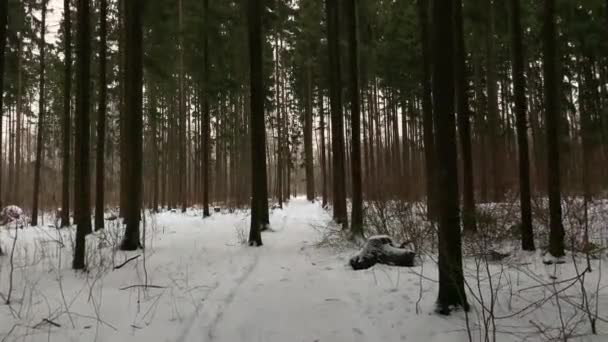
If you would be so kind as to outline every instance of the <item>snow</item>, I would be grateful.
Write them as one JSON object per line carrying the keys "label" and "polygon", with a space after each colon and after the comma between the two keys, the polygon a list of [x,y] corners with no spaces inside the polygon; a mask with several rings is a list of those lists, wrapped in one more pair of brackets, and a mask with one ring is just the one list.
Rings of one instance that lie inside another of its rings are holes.
{"label": "snow", "polygon": [[[248,234],[249,218],[246,211],[216,213],[203,221],[200,211],[190,209],[186,214],[166,212],[146,217],[145,242],[147,251],[121,252],[114,249],[121,237],[117,221],[108,222],[107,231],[87,237],[89,272],[75,272],[70,269],[74,229],[57,230],[49,227],[16,230],[10,226],[0,231],[0,242],[7,256],[0,258],[0,293],[6,298],[9,288],[10,256],[14,234],[18,234],[15,249],[13,302],[9,305],[0,304],[0,341],[219,341],[224,342],[345,341],[468,341],[464,312],[457,312],[447,317],[434,314],[434,307],[437,291],[437,271],[434,255],[427,255],[419,266],[406,268],[378,265],[364,271],[352,271],[347,260],[358,251],[352,247],[338,248],[318,245],[331,221],[329,214],[318,205],[298,197],[282,210],[273,210],[271,216],[272,231],[263,234],[264,246],[258,248],[242,245]],[[479,265],[474,258],[465,259],[465,272],[469,286],[469,300],[473,307],[469,316],[475,341],[483,334],[482,307],[474,298],[482,296],[489,302],[490,292],[487,271],[494,276],[493,287],[497,294],[496,316],[506,316],[522,309],[540,298],[547,298],[546,304],[528,309],[517,315],[497,321],[498,341],[542,340],[554,333],[559,324],[557,306],[552,304],[550,287],[536,287],[541,282],[553,282],[556,289],[565,288],[570,282],[559,283],[577,274],[570,258],[565,265],[542,265],[542,253],[520,254],[508,258],[507,264]],[[608,263],[601,260],[592,260],[593,272],[586,275],[591,297],[599,283],[599,313],[602,318],[608,315],[607,277],[600,278]],[[584,341],[605,341],[608,325],[598,321],[598,328],[603,335],[589,337],[589,323],[583,321],[575,332],[585,334]],[[578,285],[567,288],[571,301],[578,301]],[[114,267],[137,255],[142,255],[116,271]],[[569,305],[563,301],[560,306],[567,312]],[[543,336],[532,322],[544,329]],[[137,286],[150,284],[158,288]]]}

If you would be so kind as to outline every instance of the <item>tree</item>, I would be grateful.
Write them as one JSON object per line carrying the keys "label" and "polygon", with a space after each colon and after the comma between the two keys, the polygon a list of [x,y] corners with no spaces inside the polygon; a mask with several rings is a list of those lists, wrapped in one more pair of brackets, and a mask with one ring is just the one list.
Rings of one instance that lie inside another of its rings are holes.
{"label": "tree", "polygon": [[545,108],[545,113],[547,148],[547,167],[550,171],[547,175],[547,185],[549,201],[550,229],[550,239],[549,252],[554,257],[564,257],[564,230],[562,221],[559,148],[559,143],[558,139],[560,114],[559,101],[559,92],[561,81],[558,70],[555,15],[555,0],[544,0],[543,7],[543,27],[542,31],[543,49],[543,65]]}
{"label": "tree", "polygon": [[347,5],[348,29],[350,72],[350,83],[349,92],[351,105],[352,145],[351,161],[352,183],[352,209],[351,230],[353,237],[363,237],[363,210],[362,189],[361,154],[360,102],[359,95],[359,62],[358,39],[358,7],[357,0],[349,0]]}
{"label": "tree", "polygon": [[77,41],[76,62],[77,74],[76,81],[77,91],[76,95],[75,136],[75,159],[74,196],[75,200],[74,207],[74,216],[77,227],[73,264],[73,269],[85,269],[85,236],[91,232],[90,191],[90,163],[89,159],[90,149],[89,143],[90,135],[90,124],[89,120],[90,100],[89,86],[90,80],[90,68],[91,52],[90,43],[91,39],[90,24],[89,0],[77,0]]}
{"label": "tree", "polygon": [[265,127],[264,118],[264,79],[262,53],[262,22],[263,0],[248,0],[248,23],[250,62],[251,143],[251,165],[252,177],[251,222],[249,240],[249,246],[263,246],[261,232],[266,224],[264,217],[268,217],[268,198],[267,189]]}
{"label": "tree", "polygon": [[348,228],[348,223],[346,203],[345,172],[344,122],[342,108],[342,98],[341,61],[339,34],[340,25],[339,16],[338,1],[326,0],[328,53],[329,65],[329,78],[331,123],[332,151],[333,163],[332,167],[333,173],[333,215],[336,223],[341,224],[344,230]]}
{"label": "tree", "polygon": [[471,141],[469,98],[468,82],[466,63],[466,53],[462,13],[462,0],[455,0],[454,4],[455,18],[454,24],[455,44],[454,49],[456,65],[455,66],[455,83],[457,103],[457,116],[458,132],[460,136],[460,144],[462,156],[463,174],[463,210],[462,214],[463,228],[465,231],[472,232],[476,231],[474,188],[473,167]]}
{"label": "tree", "polygon": [[530,180],[527,130],[525,82],[524,69],[524,57],[521,27],[521,19],[520,0],[509,0],[511,15],[511,34],[512,66],[514,90],[518,148],[519,166],[520,199],[521,221],[521,234],[522,250],[535,251],[532,222],[531,202],[530,195]]}
{"label": "tree", "polygon": [[106,110],[107,94],[106,68],[107,58],[106,59],[107,41],[107,0],[100,0],[100,25],[99,32],[100,36],[99,57],[99,96],[97,122],[97,140],[96,163],[96,189],[95,212],[95,230],[104,229],[105,188],[104,190],[105,180],[104,178],[105,170]]}
{"label": "tree", "polygon": [[[7,36],[8,7],[8,0],[0,0],[0,117],[4,116],[3,108],[4,92],[4,86],[5,74],[4,70],[5,62],[5,56]],[[3,207],[2,176],[2,167],[0,167],[0,207]],[[3,120],[0,120],[0,151],[2,151],[2,144],[3,140],[2,136],[3,128]],[[3,154],[0,152],[0,164],[1,166],[3,161],[2,158]],[[2,251],[0,247],[0,255]]]}
{"label": "tree", "polygon": [[462,267],[462,255],[458,193],[458,188],[455,129],[454,101],[454,64],[453,5],[453,0],[445,0],[440,2],[436,2],[433,7],[433,50],[434,56],[442,55],[442,58],[433,58],[433,95],[434,119],[436,135],[438,168],[438,185],[441,190],[438,194],[439,216],[438,244],[439,252],[438,262],[439,274],[439,292],[437,302],[437,310],[442,314],[449,314],[452,307],[462,307],[468,311],[468,305],[464,288],[464,279]]}
{"label": "tree", "polygon": [[203,217],[210,217],[209,202],[209,182],[210,142],[210,125],[209,94],[208,90],[209,82],[209,77],[210,67],[208,50],[209,48],[209,13],[209,0],[204,0],[203,19],[204,30],[203,35],[203,64],[202,99],[203,102],[202,107],[203,114],[202,125],[202,147],[203,151],[202,170],[202,183]]}
{"label": "tree", "polygon": [[71,120],[70,116],[71,110],[71,95],[72,73],[72,59],[71,36],[71,27],[70,0],[64,0],[64,81],[64,87],[62,127],[62,192],[61,227],[65,227],[70,225],[70,196],[69,192],[70,172],[70,151],[71,129]]}
{"label": "tree", "polygon": [[428,0],[418,0],[418,6],[420,33],[420,37],[422,49],[422,81],[422,104],[424,152],[425,161],[426,177],[427,210],[429,218],[435,218],[437,210],[437,198],[436,165],[435,145],[433,117],[431,77],[431,53],[429,45],[430,36],[428,32],[429,25],[428,22],[428,11],[429,5]]}
{"label": "tree", "polygon": [[42,158],[42,150],[44,129],[45,109],[45,43],[46,21],[47,0],[42,0],[41,17],[41,28],[39,45],[40,55],[39,90],[39,102],[38,125],[35,166],[34,175],[34,188],[31,225],[36,227],[38,224],[38,212],[40,192],[40,178]]}
{"label": "tree", "polygon": [[313,160],[313,102],[312,69],[312,61],[309,56],[305,66],[306,70],[306,92],[305,107],[304,130],[305,169],[306,181],[306,194],[309,201],[314,201],[315,195],[314,165]]}
{"label": "tree", "polygon": [[126,156],[129,161],[125,174],[127,178],[125,193],[130,194],[124,211],[126,224],[125,233],[120,246],[120,250],[135,250],[141,247],[140,238],[140,214],[142,203],[142,193],[143,181],[142,177],[143,131],[143,115],[142,111],[143,89],[143,39],[142,12],[143,0],[129,0],[124,3],[125,14],[124,18],[125,32],[125,107],[126,113],[125,130],[128,134],[125,148]]}

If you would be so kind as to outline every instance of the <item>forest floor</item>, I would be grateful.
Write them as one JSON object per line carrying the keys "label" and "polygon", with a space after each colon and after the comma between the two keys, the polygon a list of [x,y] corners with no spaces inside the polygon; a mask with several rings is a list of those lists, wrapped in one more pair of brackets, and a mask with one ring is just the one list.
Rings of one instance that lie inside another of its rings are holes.
{"label": "forest floor", "polygon": [[[248,233],[249,219],[246,211],[218,213],[203,221],[198,210],[190,210],[185,214],[166,212],[146,218],[145,251],[125,253],[115,250],[121,235],[118,221],[109,222],[107,229],[88,236],[88,273],[70,270],[74,228],[58,230],[52,227],[16,229],[1,228],[0,240],[7,255],[0,258],[0,341],[197,341],[252,342],[457,341],[481,340],[486,336],[496,341],[547,340],[565,335],[587,341],[605,341],[608,333],[608,274],[605,255],[591,261],[593,272],[584,274],[584,258],[574,258],[559,266],[544,266],[540,252],[529,254],[518,253],[498,263],[482,258],[466,257],[465,266],[469,301],[472,305],[471,313],[457,312],[447,317],[433,313],[437,290],[437,270],[433,255],[424,255],[418,267],[404,268],[379,265],[364,271],[353,271],[347,262],[357,249],[345,243],[327,243],[329,234],[333,231],[329,214],[318,205],[294,198],[283,210],[273,210],[271,217],[272,232],[263,233],[264,247],[254,248],[243,245]],[[589,317],[596,318],[599,335],[590,335]]]}

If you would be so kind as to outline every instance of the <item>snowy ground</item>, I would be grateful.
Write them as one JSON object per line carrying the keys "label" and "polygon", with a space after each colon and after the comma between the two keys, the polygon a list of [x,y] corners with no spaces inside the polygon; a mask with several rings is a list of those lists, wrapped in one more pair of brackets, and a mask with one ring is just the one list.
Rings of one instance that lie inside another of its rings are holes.
{"label": "snowy ground", "polygon": [[[0,259],[0,341],[202,341],[293,342],[414,341],[467,341],[466,316],[461,311],[447,318],[433,313],[437,289],[437,270],[432,256],[426,256],[420,266],[409,269],[377,265],[367,271],[352,271],[346,262],[356,251],[350,248],[319,247],[331,219],[319,206],[296,198],[283,210],[276,210],[270,215],[273,232],[263,233],[264,246],[260,248],[245,247],[241,243],[247,236],[249,221],[245,212],[217,214],[203,221],[197,212],[160,214],[146,221],[146,252],[123,253],[113,249],[120,237],[118,227],[109,227],[106,233],[89,237],[89,272],[85,274],[70,270],[73,230],[58,231],[51,227],[18,229],[13,264],[13,288],[10,292],[10,254],[16,231],[2,228],[0,240],[7,255]],[[560,334],[585,335],[581,341],[605,341],[608,331],[608,298],[606,261],[594,260],[585,281],[589,303],[598,303],[598,336],[590,336],[589,322],[583,310],[576,309],[582,298],[572,261],[562,266],[544,266],[539,253],[532,255],[519,254],[504,263],[478,264],[473,257],[465,260],[469,297],[473,309],[468,316],[473,340],[477,341],[485,335],[484,317],[493,316],[497,341],[547,340]],[[494,306],[494,315],[482,309],[481,298],[486,307]],[[141,253],[119,270],[112,268]],[[13,294],[11,304],[4,305],[9,292]],[[496,300],[491,301],[493,288]]]}

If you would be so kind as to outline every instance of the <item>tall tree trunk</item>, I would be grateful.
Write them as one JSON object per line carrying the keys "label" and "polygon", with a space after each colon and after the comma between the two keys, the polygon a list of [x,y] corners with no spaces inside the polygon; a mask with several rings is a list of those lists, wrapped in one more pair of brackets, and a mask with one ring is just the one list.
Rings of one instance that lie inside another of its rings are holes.
{"label": "tall tree trunk", "polygon": [[358,9],[358,4],[357,0],[349,0],[347,7],[348,11],[348,29],[350,72],[351,77],[349,91],[350,90],[352,138],[351,168],[352,176],[352,205],[351,232],[353,237],[363,237],[363,210],[362,187],[361,160],[361,131],[360,124],[361,114],[359,92],[359,74]]}
{"label": "tall tree trunk", "polygon": [[[8,0],[0,0],[0,118],[4,117],[3,105],[4,83],[4,67],[6,44],[6,37],[8,14]],[[2,175],[3,167],[2,168],[3,160],[3,151],[2,147],[3,139],[3,118],[0,122],[0,208],[3,207]],[[4,255],[2,249],[0,246],[0,255]]]}
{"label": "tall tree trunk", "polygon": [[203,131],[202,143],[203,153],[202,167],[203,207],[203,217],[210,217],[209,202],[209,173],[210,169],[209,165],[210,161],[210,121],[209,98],[209,94],[208,90],[210,66],[208,55],[209,41],[209,27],[208,23],[209,17],[209,0],[204,0],[204,4],[203,23],[204,27],[203,40],[203,70],[203,109],[203,121],[202,125]]}
{"label": "tall tree trunk", "polygon": [[36,156],[34,175],[34,188],[31,225],[36,227],[38,224],[38,214],[40,191],[40,183],[43,139],[44,130],[45,106],[45,44],[46,18],[47,0],[42,1],[41,29],[39,45],[40,57],[39,91],[39,103],[38,124]]}
{"label": "tall tree trunk", "polygon": [[527,132],[526,103],[524,67],[524,55],[522,38],[520,0],[509,0],[511,12],[511,35],[512,63],[515,103],[515,107],[519,166],[520,201],[521,215],[521,241],[523,250],[531,251],[535,250],[532,222],[531,203],[529,152]]}
{"label": "tall tree trunk", "polygon": [[490,160],[491,160],[490,171],[493,181],[492,186],[493,190],[492,195],[492,199],[495,203],[501,201],[504,197],[502,170],[501,160],[502,156],[502,145],[499,138],[500,132],[500,120],[498,110],[497,68],[495,46],[495,7],[494,0],[485,0],[487,5],[486,10],[487,14],[486,31],[486,65],[487,81],[486,88],[488,99],[488,130],[491,153]]}
{"label": "tall tree trunk", "polygon": [[334,210],[333,215],[336,223],[341,224],[344,230],[348,228],[348,223],[346,203],[345,174],[344,122],[342,108],[342,101],[341,60],[339,34],[339,30],[340,26],[338,4],[336,1],[326,0],[328,43],[330,87],[330,97],[332,137],[333,163],[333,198]]}
{"label": "tall tree trunk", "polygon": [[251,222],[249,240],[250,246],[262,246],[261,232],[267,224],[268,208],[267,176],[266,165],[266,143],[264,115],[264,97],[263,48],[262,17],[264,5],[262,0],[249,0],[248,19],[249,46],[250,58],[250,81],[251,103],[251,151],[252,161],[251,165],[252,177]]}
{"label": "tall tree trunk", "polygon": [[326,131],[325,122],[324,100],[323,89],[319,87],[319,102],[320,130],[320,138],[321,160],[322,186],[322,206],[324,209],[327,205],[327,199],[328,195],[327,190],[327,168],[325,136],[325,129]]}
{"label": "tall tree trunk", "polygon": [[305,109],[304,132],[305,165],[306,183],[306,189],[307,199],[312,202],[315,197],[314,167],[313,158],[313,139],[312,135],[313,131],[313,100],[312,71],[312,60],[309,59],[306,64],[306,102]]}
{"label": "tall tree trunk", "polygon": [[89,0],[77,0],[77,49],[76,63],[77,71],[76,84],[77,88],[76,101],[76,109],[75,159],[74,195],[75,200],[74,215],[77,228],[73,265],[73,269],[85,269],[85,238],[91,231],[90,194],[90,149],[89,145],[90,131],[89,113],[90,107],[90,95],[89,91],[91,51],[90,44],[91,40],[90,23]]}
{"label": "tall tree trunk", "polygon": [[64,0],[64,91],[63,102],[62,131],[62,192],[61,227],[66,227],[70,225],[70,193],[69,189],[70,175],[70,152],[71,130],[71,96],[72,74],[72,58],[71,35],[71,27],[70,0]]}
{"label": "tall tree trunk", "polygon": [[462,267],[462,254],[458,197],[457,157],[454,106],[454,71],[453,12],[453,0],[437,2],[433,7],[433,21],[434,25],[433,40],[433,52],[436,57],[441,54],[442,58],[433,58],[433,99],[438,161],[438,185],[441,190],[439,198],[439,220],[438,241],[439,255],[438,259],[439,277],[439,291],[437,303],[438,312],[448,315],[453,307],[462,307],[468,311],[468,306],[464,286],[464,279]]}
{"label": "tall tree trunk", "polygon": [[[8,13],[8,0],[0,0],[0,117],[4,118],[3,96],[4,92],[4,72],[5,58],[7,29]],[[0,208],[2,208],[4,203],[3,200],[4,198],[2,185],[3,177],[3,147],[3,120],[0,120]],[[0,247],[0,255],[2,251]]]}
{"label": "tall tree trunk", "polygon": [[179,43],[179,73],[178,77],[179,97],[178,101],[179,119],[179,140],[178,144],[179,152],[179,168],[178,187],[179,199],[181,206],[181,211],[186,213],[187,203],[187,190],[185,185],[187,177],[186,144],[186,108],[185,99],[184,70],[184,48],[183,7],[183,1],[179,0],[178,7]]}
{"label": "tall tree trunk", "polygon": [[95,213],[95,230],[104,229],[105,190],[104,186],[105,182],[105,160],[106,120],[106,95],[107,91],[106,70],[107,30],[107,0],[100,0],[100,22],[99,73],[99,97],[97,123],[97,140],[96,163],[96,190]]}
{"label": "tall tree trunk", "polygon": [[429,10],[428,0],[418,0],[419,21],[419,25],[421,29],[420,36],[422,48],[422,78],[423,92],[422,96],[423,128],[424,151],[425,157],[426,179],[427,209],[429,219],[434,219],[437,213],[438,197],[437,193],[435,143],[433,124],[433,114],[431,90],[431,53],[429,45],[429,40],[430,36],[428,32],[429,27],[428,20],[428,8]]}
{"label": "tall tree trunk", "polygon": [[560,116],[559,99],[559,92],[561,81],[557,57],[555,0],[544,0],[543,15],[543,66],[545,101],[545,121],[547,132],[547,169],[551,171],[547,173],[547,185],[549,201],[550,221],[550,241],[549,252],[554,257],[564,257],[564,230],[562,222],[559,147],[559,120]]}
{"label": "tall tree trunk", "polygon": [[130,0],[125,2],[125,26],[126,32],[125,67],[125,105],[126,113],[125,130],[128,134],[128,143],[125,149],[126,155],[129,161],[126,174],[127,176],[126,191],[129,195],[129,200],[126,204],[125,216],[126,226],[125,233],[120,246],[120,250],[135,250],[141,247],[140,238],[140,214],[142,203],[142,162],[143,126],[142,103],[143,73],[143,44],[142,12],[143,0]]}
{"label": "tall tree trunk", "polygon": [[476,229],[473,168],[470,125],[469,117],[470,117],[468,80],[466,64],[466,51],[464,35],[462,8],[462,0],[455,0],[454,4],[455,17],[454,28],[455,38],[454,43],[455,63],[455,83],[457,102],[457,120],[461,151],[462,155],[463,175],[463,210],[462,214],[463,230],[473,233]]}

